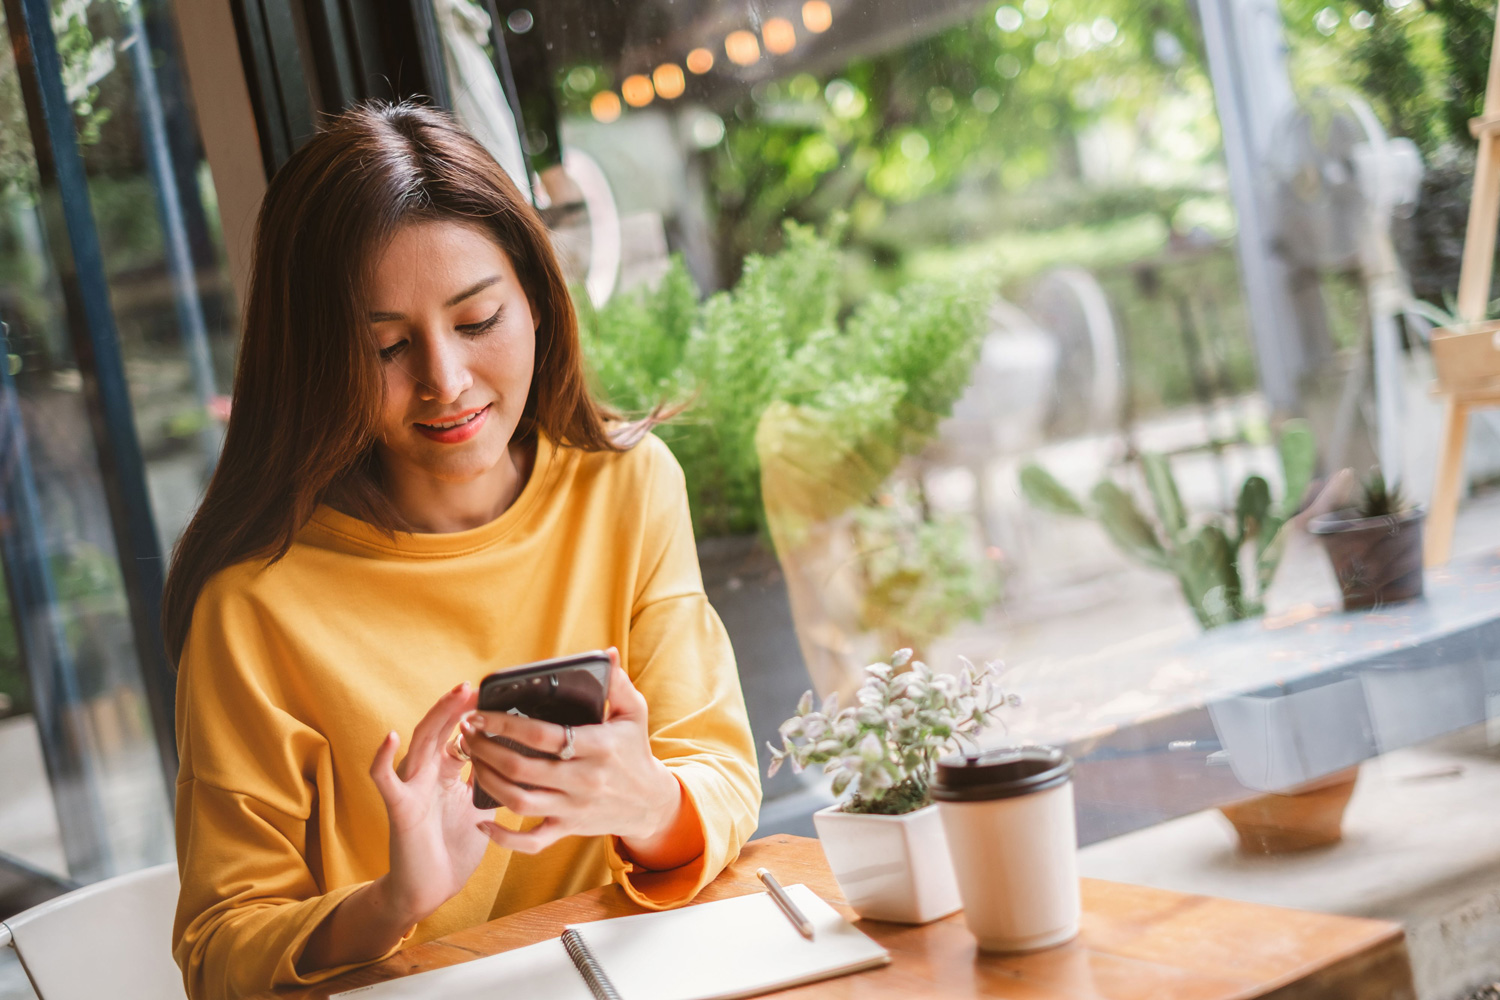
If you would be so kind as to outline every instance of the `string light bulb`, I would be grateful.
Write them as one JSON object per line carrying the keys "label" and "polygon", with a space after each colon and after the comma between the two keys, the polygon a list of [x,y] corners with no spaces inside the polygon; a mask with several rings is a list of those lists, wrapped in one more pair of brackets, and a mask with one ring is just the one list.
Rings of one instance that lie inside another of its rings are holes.
{"label": "string light bulb", "polygon": [[664,99],[670,100],[681,96],[685,89],[685,79],[682,69],[674,63],[663,63],[656,68],[652,75],[652,81],[657,95]]}
{"label": "string light bulb", "polygon": [[602,91],[595,94],[590,100],[590,111],[595,120],[606,124],[617,120],[621,114],[621,105],[619,97],[613,91]]}
{"label": "string light bulb", "polygon": [[826,0],[806,0],[802,7],[802,19],[807,30],[813,33],[821,33],[826,31],[831,27],[832,19],[832,13],[830,5]]}
{"label": "string light bulb", "polygon": [[714,56],[709,49],[700,47],[692,50],[687,54],[685,61],[688,70],[694,74],[701,75],[710,71],[714,64]]}
{"label": "string light bulb", "polygon": [[762,35],[766,50],[772,54],[783,55],[793,50],[796,44],[796,37],[795,30],[791,22],[783,18],[777,17],[767,18],[762,27]]}
{"label": "string light bulb", "polygon": [[742,66],[753,65],[760,57],[760,47],[755,35],[746,30],[737,30],[730,33],[725,40],[725,50],[729,59],[736,64]]}
{"label": "string light bulb", "polygon": [[626,103],[635,108],[643,107],[651,103],[655,96],[655,92],[650,79],[643,74],[632,74],[623,80],[621,86],[621,93]]}

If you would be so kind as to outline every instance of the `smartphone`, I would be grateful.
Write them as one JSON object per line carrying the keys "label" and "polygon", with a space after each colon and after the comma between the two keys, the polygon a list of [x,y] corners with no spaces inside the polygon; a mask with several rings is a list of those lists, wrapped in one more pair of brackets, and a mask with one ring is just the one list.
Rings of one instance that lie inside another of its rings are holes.
{"label": "smartphone", "polygon": [[[503,713],[517,714],[560,725],[581,726],[602,723],[609,678],[610,661],[606,651],[592,651],[537,662],[490,674],[481,682],[477,707],[486,714]],[[493,740],[525,756],[555,758],[555,754],[540,751],[502,736],[488,736]],[[476,808],[495,809],[499,804],[475,782],[472,799]]]}

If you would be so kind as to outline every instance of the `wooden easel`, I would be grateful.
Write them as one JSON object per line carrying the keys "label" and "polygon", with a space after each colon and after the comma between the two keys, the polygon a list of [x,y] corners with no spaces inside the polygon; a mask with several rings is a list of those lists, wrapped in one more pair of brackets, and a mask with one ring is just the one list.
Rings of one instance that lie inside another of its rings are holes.
{"label": "wooden easel", "polygon": [[[1500,212],[1500,29],[1493,39],[1483,114],[1468,124],[1479,143],[1458,291],[1458,314],[1463,321],[1476,324],[1486,318]],[[1463,460],[1469,411],[1475,408],[1500,406],[1500,380],[1480,380],[1458,384],[1441,376],[1442,363],[1435,393],[1444,399],[1444,421],[1440,456],[1427,524],[1424,559],[1428,567],[1444,564],[1449,558],[1459,496],[1463,485]],[[1500,335],[1485,334],[1490,349],[1500,354]],[[1434,336],[1433,347],[1435,357],[1445,345]]]}

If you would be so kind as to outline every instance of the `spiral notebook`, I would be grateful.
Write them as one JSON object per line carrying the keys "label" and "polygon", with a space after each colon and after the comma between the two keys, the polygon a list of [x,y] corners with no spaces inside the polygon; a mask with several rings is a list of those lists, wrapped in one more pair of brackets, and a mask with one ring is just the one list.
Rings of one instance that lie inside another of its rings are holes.
{"label": "spiral notebook", "polygon": [[528,1000],[735,1000],[879,966],[889,962],[889,953],[800,883],[786,890],[815,927],[813,941],[803,938],[765,892],[672,910],[570,925],[562,937],[450,967],[334,994],[329,1000],[492,1000],[500,996],[524,997]]}

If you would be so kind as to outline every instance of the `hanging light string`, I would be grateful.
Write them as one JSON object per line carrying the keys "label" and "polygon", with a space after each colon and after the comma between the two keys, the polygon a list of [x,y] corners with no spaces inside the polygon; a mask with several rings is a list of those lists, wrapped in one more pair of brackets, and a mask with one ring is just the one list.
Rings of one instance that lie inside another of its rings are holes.
{"label": "hanging light string", "polygon": [[[680,64],[668,61],[658,65],[649,75],[642,73],[631,74],[621,82],[618,94],[613,89],[599,90],[590,99],[590,114],[602,124],[618,120],[624,110],[622,103],[633,108],[644,108],[658,98],[673,101],[686,91],[686,77]],[[731,63],[743,67],[754,65],[762,58],[763,52],[773,56],[785,55],[793,51],[797,43],[797,28],[790,19],[772,16],[762,23],[759,37],[747,29],[732,30],[724,40],[724,53]],[[804,0],[801,7],[802,26],[809,34],[822,34],[832,26],[832,11],[828,0]],[[696,47],[687,53],[683,61],[688,72],[700,76],[711,71],[716,63],[715,52],[705,47]]]}

